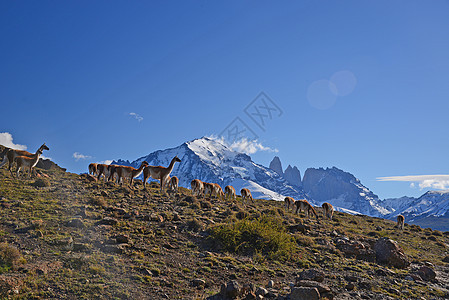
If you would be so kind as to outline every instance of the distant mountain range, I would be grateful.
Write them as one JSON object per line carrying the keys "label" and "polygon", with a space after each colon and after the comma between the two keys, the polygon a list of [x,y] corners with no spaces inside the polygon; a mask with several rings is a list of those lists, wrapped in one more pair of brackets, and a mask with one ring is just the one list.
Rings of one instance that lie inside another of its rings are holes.
{"label": "distant mountain range", "polygon": [[177,156],[181,159],[181,163],[176,163],[171,176],[178,176],[181,186],[190,188],[190,182],[194,179],[217,183],[222,186],[233,185],[238,192],[242,188],[250,188],[254,198],[278,200],[283,200],[287,195],[297,199],[305,198],[315,205],[320,205],[324,202],[328,202],[334,205],[337,210],[355,214],[362,214],[390,219],[394,219],[399,214],[404,214],[407,223],[413,223],[445,231],[449,229],[449,191],[430,191],[418,198],[406,197],[382,200],[365,186],[353,175],[335,167],[329,168],[310,168],[306,170],[302,179],[299,169],[295,166],[288,166],[284,171],[279,157],[275,157],[268,168],[252,161],[251,157],[243,153],[237,152],[219,140],[206,137],[183,143],[178,147],[157,151],[132,161],[120,159],[112,163],[123,165],[129,165],[137,168],[143,160],[147,161],[151,165],[158,165],[167,166],[173,157]]}

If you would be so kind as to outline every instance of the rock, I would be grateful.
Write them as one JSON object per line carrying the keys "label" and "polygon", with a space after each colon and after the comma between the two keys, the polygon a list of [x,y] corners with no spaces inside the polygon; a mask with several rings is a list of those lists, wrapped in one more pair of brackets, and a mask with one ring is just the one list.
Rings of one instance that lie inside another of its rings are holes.
{"label": "rock", "polygon": [[282,177],[283,177],[283,173],[282,166],[280,159],[278,156],[275,156],[271,162],[270,163],[269,168],[274,171],[279,175]]}
{"label": "rock", "polygon": [[158,222],[160,223],[164,222],[164,218],[161,215],[153,213],[150,216],[150,220],[154,222]]}
{"label": "rock", "polygon": [[195,287],[204,287],[206,283],[205,280],[197,278],[193,280],[192,281],[192,285]]}
{"label": "rock", "polygon": [[291,293],[290,296],[290,300],[318,300],[320,299],[320,295],[319,291],[315,288],[311,287],[296,287],[294,288],[293,288]]}
{"label": "rock", "polygon": [[444,262],[449,263],[449,255],[446,256],[446,257],[441,260]]}
{"label": "rock", "polygon": [[113,245],[105,244],[101,246],[101,250],[106,253],[113,253],[120,254],[124,253],[124,244],[117,245]]}
{"label": "rock", "polygon": [[118,224],[118,220],[114,218],[108,217],[106,217],[102,219],[95,223],[95,225],[109,225],[113,226],[117,224]]}
{"label": "rock", "polygon": [[241,287],[240,285],[237,281],[233,280],[232,280],[227,283],[228,284],[224,284],[221,286],[221,290],[220,294],[226,299],[226,298],[235,299],[241,294]]}
{"label": "rock", "polygon": [[300,287],[312,287],[316,288],[323,297],[328,297],[326,298],[331,299],[333,298],[333,294],[332,291],[329,286],[319,282],[306,280],[300,280],[302,281],[298,281],[295,286]]}
{"label": "rock", "polygon": [[274,288],[274,281],[272,280],[270,280],[267,285],[268,288]]}
{"label": "rock", "polygon": [[431,268],[427,266],[421,266],[417,272],[417,276],[418,275],[425,281],[430,281],[435,280],[436,276],[436,272]]}
{"label": "rock", "polygon": [[307,269],[309,270],[302,271],[296,279],[297,282],[301,280],[307,280],[312,281],[323,282],[325,274],[322,271],[314,269]]}
{"label": "rock", "polygon": [[349,291],[351,291],[355,289],[355,284],[351,282],[347,284],[345,288]]}
{"label": "rock", "polygon": [[66,225],[68,227],[80,228],[84,228],[85,226],[82,220],[77,218],[75,219],[73,219],[67,222]]}
{"label": "rock", "polygon": [[106,191],[102,190],[101,192],[101,196],[106,197],[110,196],[109,195]]}
{"label": "rock", "polygon": [[264,296],[268,294],[268,290],[262,287],[261,287],[257,288],[257,289],[255,293],[256,295],[260,295]]}
{"label": "rock", "polygon": [[128,244],[129,242],[129,237],[126,235],[120,234],[122,235],[119,235],[115,236],[115,239],[118,244]]}
{"label": "rock", "polygon": [[410,281],[414,281],[414,278],[411,276],[409,275],[407,276],[403,279]]}
{"label": "rock", "polygon": [[300,172],[296,166],[295,166],[292,168],[289,164],[284,173],[284,178],[291,184],[295,186],[302,186],[301,176]]}
{"label": "rock", "polygon": [[375,253],[377,262],[382,264],[386,264],[398,268],[404,268],[409,267],[410,263],[408,259],[405,255],[403,251],[396,242],[390,239],[385,237],[386,238],[381,238],[376,241],[374,248]]}

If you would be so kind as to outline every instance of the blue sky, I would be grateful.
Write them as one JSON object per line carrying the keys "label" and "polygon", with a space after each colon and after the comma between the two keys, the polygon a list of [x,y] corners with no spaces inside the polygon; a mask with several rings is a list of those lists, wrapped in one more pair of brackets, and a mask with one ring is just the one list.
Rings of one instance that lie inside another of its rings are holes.
{"label": "blue sky", "polygon": [[[237,116],[251,128],[262,145],[279,152],[259,151],[251,155],[255,161],[267,166],[274,155],[279,155],[285,168],[289,164],[296,165],[303,175],[306,168],[335,166],[352,173],[381,198],[409,195],[416,196],[433,187],[449,187],[446,177],[403,177],[414,175],[448,175],[449,124],[449,1],[402,1],[189,1],[4,1],[0,3],[0,100],[3,108],[0,123],[0,140],[26,146],[31,152],[45,141],[51,150],[44,154],[72,172],[85,172],[89,162],[122,158],[133,160],[156,150],[177,146],[186,141],[206,135],[219,135]],[[283,111],[272,116],[261,129],[244,111],[262,91]]]}

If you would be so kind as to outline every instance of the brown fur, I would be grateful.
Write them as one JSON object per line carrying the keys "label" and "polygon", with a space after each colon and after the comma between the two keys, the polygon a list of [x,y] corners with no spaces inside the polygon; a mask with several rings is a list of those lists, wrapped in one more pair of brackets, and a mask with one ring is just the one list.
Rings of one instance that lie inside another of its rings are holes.
{"label": "brown fur", "polygon": [[215,188],[213,183],[211,183],[203,182],[204,190],[204,194],[205,198],[207,195],[210,199],[211,198],[214,192],[214,188]]}
{"label": "brown fur", "polygon": [[327,217],[327,219],[328,217],[331,221],[333,217],[334,210],[333,206],[329,203],[326,202],[322,204],[324,219]]}
{"label": "brown fur", "polygon": [[396,227],[402,230],[404,229],[405,217],[402,215],[398,215],[397,218],[397,223]]}
{"label": "brown fur", "polygon": [[120,180],[124,181],[124,179],[129,179],[129,185],[132,187],[134,177],[136,177],[140,175],[143,170],[149,164],[145,161],[143,161],[137,170],[136,168],[129,166],[116,166],[115,169],[115,175],[116,173],[118,177],[117,179],[117,183],[121,182],[120,181]]}
{"label": "brown fur", "polygon": [[178,189],[179,181],[178,177],[174,176],[172,178],[171,176],[169,183],[170,181],[170,189],[175,191],[178,192]]}
{"label": "brown fur", "polygon": [[19,174],[21,169],[24,168],[28,168],[29,170],[29,177],[31,177],[33,167],[34,168],[35,167],[39,160],[40,154],[41,156],[43,149],[39,148],[36,153],[31,156],[32,157],[24,156],[15,156],[14,161],[16,162],[17,168],[16,172],[17,174],[17,178],[19,178]]}
{"label": "brown fur", "polygon": [[204,185],[202,181],[198,179],[195,179],[191,181],[191,187],[193,195],[199,196],[204,194]]}
{"label": "brown fur", "polygon": [[292,209],[293,211],[295,204],[295,200],[291,197],[287,197],[284,199],[285,205],[285,207],[287,211],[290,209]]}
{"label": "brown fur", "polygon": [[296,212],[297,214],[300,210],[305,212],[306,217],[309,218],[310,213],[314,214],[318,221],[318,216],[314,208],[313,207],[307,200],[303,199],[302,200],[298,200],[295,202],[296,208],[295,214]]}
{"label": "brown fur", "polygon": [[214,183],[213,194],[218,198],[222,200],[223,200],[224,196],[224,193],[220,185],[216,183]]}
{"label": "brown fur", "polygon": [[253,203],[254,201],[250,191],[248,190],[250,189],[244,188],[242,189],[241,190],[241,194],[243,203],[245,203],[246,198],[247,199],[250,199]]}
{"label": "brown fur", "polygon": [[90,163],[88,167],[89,173],[89,174],[93,175],[97,175],[97,165],[99,164],[95,163]]}
{"label": "brown fur", "polygon": [[143,171],[144,177],[144,190],[147,181],[151,176],[153,179],[160,180],[160,188],[161,192],[162,192],[167,182],[171,172],[173,169],[175,162],[181,162],[181,161],[176,155],[171,161],[168,167],[158,166],[146,166]]}
{"label": "brown fur", "polygon": [[[0,164],[0,168],[1,167],[8,162],[9,162],[8,169],[11,173],[12,171],[11,169],[16,157],[21,156],[29,157],[33,157],[35,154],[29,152],[24,150],[20,150],[10,149],[6,152],[6,154],[3,158],[3,160]],[[42,155],[43,150],[49,150],[49,148],[43,143],[36,152],[40,151]]]}
{"label": "brown fur", "polygon": [[226,199],[231,199],[235,200],[236,198],[236,192],[234,187],[229,185],[225,187],[225,191]]}

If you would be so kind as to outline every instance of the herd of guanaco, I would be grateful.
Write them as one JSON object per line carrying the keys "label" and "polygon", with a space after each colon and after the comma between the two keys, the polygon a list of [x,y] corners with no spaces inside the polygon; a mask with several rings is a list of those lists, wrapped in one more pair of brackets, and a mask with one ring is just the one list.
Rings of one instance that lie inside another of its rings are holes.
{"label": "herd of guanaco", "polygon": [[[179,180],[177,176],[169,177],[172,171],[175,163],[181,161],[176,155],[171,161],[168,167],[158,166],[151,166],[144,160],[140,165],[138,169],[130,166],[100,164],[94,163],[89,164],[88,169],[90,174],[96,176],[99,181],[103,175],[105,181],[116,180],[117,184],[122,183],[127,179],[131,188],[133,185],[133,179],[139,176],[143,173],[144,178],[143,185],[145,190],[147,181],[150,177],[160,181],[160,187],[161,193],[167,185],[170,190],[178,191]],[[12,165],[16,162],[16,174],[18,178],[21,170],[28,170],[30,178],[32,172],[44,150],[50,149],[43,143],[34,154],[26,151],[7,148],[3,151],[4,158],[0,163],[0,167],[9,162],[8,169],[12,173]],[[222,189],[219,184],[204,182],[198,179],[191,180],[191,188],[193,195],[200,196],[207,196],[211,197],[215,196],[220,199],[236,199],[236,193],[235,188],[229,185],[225,187],[225,193]],[[284,199],[286,211],[293,210],[295,214],[302,210],[307,218],[312,214],[318,221],[318,214],[312,205],[306,199],[296,200],[291,197],[287,197]],[[326,202],[322,204],[323,212],[323,218],[332,220],[334,209],[332,205]],[[254,200],[249,189],[241,188],[241,195],[243,203],[249,199],[252,203]],[[396,227],[403,230],[405,219],[404,215],[398,215],[397,220]]]}

